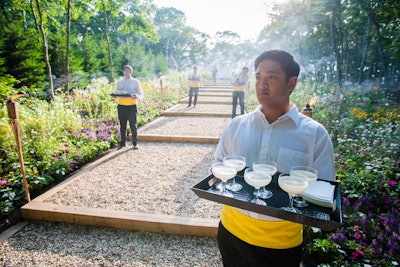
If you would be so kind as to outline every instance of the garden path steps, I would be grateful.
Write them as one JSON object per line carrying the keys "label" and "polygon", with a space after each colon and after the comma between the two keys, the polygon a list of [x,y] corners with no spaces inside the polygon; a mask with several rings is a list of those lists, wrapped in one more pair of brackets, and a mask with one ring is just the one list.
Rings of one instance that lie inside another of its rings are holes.
{"label": "garden path steps", "polygon": [[[198,218],[151,214],[134,212],[120,211],[106,209],[56,204],[46,201],[84,175],[108,161],[120,156],[132,147],[119,150],[112,150],[96,161],[87,165],[78,172],[60,184],[32,200],[21,208],[22,217],[27,220],[32,220],[58,222],[105,227],[111,227],[121,229],[174,234],[215,237],[217,232],[218,219],[206,218]],[[196,108],[187,108],[188,97],[184,98],[176,105],[167,110],[158,118],[138,129],[138,142],[165,142],[196,143],[217,144],[223,128],[229,121],[231,116],[232,102],[231,93],[233,89],[229,84],[223,83],[206,84],[200,88]],[[203,123],[196,128],[186,129],[195,133],[185,133],[179,134],[179,125],[182,120],[197,120],[195,119],[210,120],[209,128],[219,127],[218,131],[211,135],[209,129],[198,129],[203,126]],[[158,130],[169,125],[178,130],[178,134],[159,134]]]}

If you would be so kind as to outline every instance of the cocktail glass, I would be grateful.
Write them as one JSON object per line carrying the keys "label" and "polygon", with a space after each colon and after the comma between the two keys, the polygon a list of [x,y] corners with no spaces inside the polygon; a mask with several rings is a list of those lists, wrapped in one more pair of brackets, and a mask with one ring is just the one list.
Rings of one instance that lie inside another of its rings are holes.
{"label": "cocktail glass", "polygon": [[245,170],[244,175],[244,179],[247,183],[255,188],[254,194],[255,198],[251,200],[251,203],[254,203],[260,205],[267,206],[267,204],[263,199],[262,201],[259,197],[258,190],[259,192],[260,188],[267,185],[271,182],[272,178],[270,175],[265,172],[260,171],[253,169],[255,168],[250,167]]}
{"label": "cocktail glass", "polygon": [[[277,163],[274,161],[254,161],[252,165],[253,169],[259,171],[264,172],[272,177],[277,171]],[[273,193],[269,190],[267,190],[265,186],[263,186],[256,192],[260,195],[257,196],[264,199],[268,199],[272,197],[273,195]]]}
{"label": "cocktail glass", "polygon": [[[237,171],[238,172],[243,170],[246,166],[246,158],[241,156],[225,156],[223,160],[224,165],[234,167]],[[242,189],[243,187],[241,184],[236,182],[234,177],[231,182],[226,185],[226,188],[231,191],[236,192]]]}
{"label": "cocktail glass", "polygon": [[217,163],[212,164],[211,170],[214,176],[222,181],[222,183],[221,194],[228,197],[233,197],[232,193],[226,190],[226,182],[230,179],[236,176],[237,173],[236,168],[229,166],[225,165],[221,162]]}
{"label": "cocktail glass", "polygon": [[[313,183],[317,180],[318,176],[318,171],[315,169],[311,167],[305,166],[293,166],[290,171],[290,175],[293,176],[300,177],[298,176],[305,177],[307,180],[309,185]],[[300,194],[295,197],[294,202],[297,207],[307,207],[309,204],[305,201],[301,195],[302,194]]]}
{"label": "cocktail glass", "polygon": [[308,187],[309,185],[307,179],[307,178],[299,176],[293,176],[288,173],[281,173],[278,179],[278,183],[279,185],[282,189],[283,190],[288,193],[289,197],[289,206],[283,207],[281,208],[284,210],[299,214],[303,213],[301,211],[293,207],[293,203],[294,197],[296,194],[300,194],[305,191]]}

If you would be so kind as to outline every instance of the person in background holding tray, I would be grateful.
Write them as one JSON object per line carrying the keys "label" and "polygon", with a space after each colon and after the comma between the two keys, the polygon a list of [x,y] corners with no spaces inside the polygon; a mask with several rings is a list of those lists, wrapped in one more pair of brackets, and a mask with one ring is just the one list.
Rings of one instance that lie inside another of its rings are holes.
{"label": "person in background holding tray", "polygon": [[[119,94],[120,96],[112,96],[118,99],[118,104],[117,108],[118,112],[118,117],[120,125],[120,131],[121,139],[119,144],[118,149],[124,148],[126,144],[127,134],[127,124],[129,120],[130,130],[131,128],[133,149],[138,149],[137,140],[137,100],[143,99],[143,91],[140,82],[136,79],[132,77],[133,69],[130,65],[125,65],[123,68],[123,73],[124,77],[118,80],[114,94]],[[122,96],[120,95],[125,95],[127,96]]]}
{"label": "person in background holding tray", "polygon": [[[298,108],[288,99],[295,88],[300,69],[298,64],[289,53],[279,50],[270,50],[259,55],[255,61],[256,81],[256,92],[259,105],[253,112],[234,118],[224,130],[219,143],[215,152],[215,161],[221,161],[227,155],[238,155],[246,157],[248,168],[254,161],[265,160],[272,160],[278,163],[278,172],[289,172],[291,167],[296,165],[311,166],[318,170],[320,178],[327,180],[334,180],[335,175],[333,146],[328,133],[322,125],[310,118],[299,113]],[[302,235],[303,225],[296,223],[249,211],[224,205],[221,214],[217,238],[219,248],[225,266],[299,266],[301,261],[302,247]]]}

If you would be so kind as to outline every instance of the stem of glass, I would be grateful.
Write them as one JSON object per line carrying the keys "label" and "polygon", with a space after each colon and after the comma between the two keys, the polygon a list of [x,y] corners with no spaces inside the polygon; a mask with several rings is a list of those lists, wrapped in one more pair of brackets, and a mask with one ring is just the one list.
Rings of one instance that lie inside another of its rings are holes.
{"label": "stem of glass", "polygon": [[289,206],[293,211],[294,207],[293,206],[294,196],[290,195],[289,196]]}
{"label": "stem of glass", "polygon": [[260,188],[259,188],[255,190],[255,197],[258,201],[259,197],[259,194]]}
{"label": "stem of glass", "polygon": [[226,192],[226,187],[225,189],[226,183],[227,182],[222,181],[222,194],[225,194]]}

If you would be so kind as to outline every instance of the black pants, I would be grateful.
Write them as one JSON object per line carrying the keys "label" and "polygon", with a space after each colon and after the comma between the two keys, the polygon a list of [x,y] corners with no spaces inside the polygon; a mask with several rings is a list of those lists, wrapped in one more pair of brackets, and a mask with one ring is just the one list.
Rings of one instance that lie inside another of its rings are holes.
{"label": "black pants", "polygon": [[302,247],[300,246],[289,249],[270,249],[251,245],[241,240],[229,232],[220,221],[217,237],[218,246],[223,260],[223,265],[226,267],[244,267],[248,266],[259,267],[267,266],[276,267],[300,267]]}
{"label": "black pants", "polygon": [[129,122],[130,127],[132,135],[132,141],[133,145],[137,145],[137,106],[135,105],[128,106],[118,105],[117,109],[118,111],[118,115],[120,126],[120,131],[121,139],[120,143],[121,145],[125,145],[126,144],[127,134],[127,123]]}
{"label": "black pants", "polygon": [[192,98],[194,95],[194,106],[196,106],[197,102],[198,95],[199,89],[198,87],[191,87],[189,93],[189,102],[188,106],[191,106],[192,102]]}
{"label": "black pants", "polygon": [[233,119],[236,115],[237,102],[239,99],[239,102],[241,114],[244,114],[244,91],[233,91],[232,96],[233,97],[232,102],[233,106],[232,107],[232,117]]}

